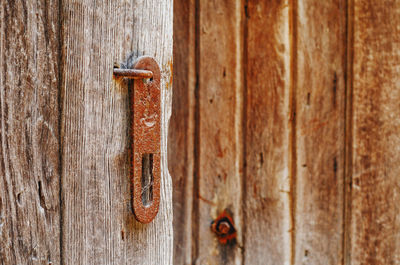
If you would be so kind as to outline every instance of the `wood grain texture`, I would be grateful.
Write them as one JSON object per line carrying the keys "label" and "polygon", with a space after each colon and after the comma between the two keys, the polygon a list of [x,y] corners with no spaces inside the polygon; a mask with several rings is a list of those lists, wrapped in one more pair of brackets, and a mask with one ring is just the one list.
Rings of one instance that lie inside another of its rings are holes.
{"label": "wood grain texture", "polygon": [[[198,160],[197,180],[195,184],[198,190],[194,195],[198,201],[194,223],[198,232],[194,239],[196,243],[196,257],[194,261],[197,264],[240,264],[242,260],[242,252],[240,248],[242,244],[242,187],[242,115],[242,97],[243,93],[242,80],[242,16],[243,8],[242,1],[216,1],[200,0],[198,4],[198,66],[198,130],[198,143],[195,148],[197,152]],[[237,242],[221,246],[210,228],[210,224],[225,209],[231,212],[238,234]]]}
{"label": "wood grain texture", "polygon": [[[172,1],[141,0],[137,1],[109,0],[105,1],[85,0],[81,1],[65,0],[62,7],[63,15],[63,39],[62,134],[63,138],[62,149],[62,194],[63,210],[62,241],[63,263],[68,264],[172,264],[172,191],[171,180],[167,170],[167,132],[172,94]],[[121,67],[129,67],[138,55],[152,55],[159,63],[162,73],[161,93],[162,103],[162,119],[161,165],[162,169],[160,210],[154,221],[147,225],[138,224],[131,211],[131,190],[129,182],[130,157],[129,126],[129,111],[128,83],[120,79],[113,79],[112,72],[114,62],[124,62]]]}
{"label": "wood grain texture", "polygon": [[59,189],[59,128],[58,124],[59,112],[58,103],[59,71],[58,67],[59,53],[59,18],[57,1],[50,3],[32,0],[26,1],[0,1],[0,139],[1,143],[0,152],[0,264],[60,264],[60,241],[59,222],[60,218]]}
{"label": "wood grain texture", "polygon": [[168,162],[173,183],[173,202],[174,252],[174,264],[191,264],[192,256],[192,230],[193,192],[194,149],[195,105],[195,96],[194,92],[196,83],[195,66],[195,0],[174,0],[174,38],[173,49],[174,65],[178,65],[173,70],[173,85],[174,89],[173,93],[171,122],[169,127]]}
{"label": "wood grain texture", "polygon": [[296,15],[296,42],[295,51],[296,61],[294,81],[295,85],[296,110],[296,183],[294,192],[295,200],[295,221],[294,264],[341,264],[343,257],[343,203],[345,107],[346,36],[346,1],[342,0],[328,1],[306,0],[299,0]]}
{"label": "wood grain texture", "polygon": [[290,110],[289,106],[290,66],[290,56],[289,15],[290,10],[288,1],[269,1],[249,0],[247,8],[247,29],[246,50],[247,56],[245,63],[247,64],[246,77],[247,90],[245,107],[246,111],[245,156],[246,165],[245,178],[244,216],[244,264],[289,264],[291,253],[290,179]]}
{"label": "wood grain texture", "polygon": [[399,150],[400,142],[400,104],[400,2],[389,0],[380,1],[354,0],[354,13],[353,88],[353,125],[352,129],[353,141],[351,201],[350,230],[350,256],[348,264],[354,264],[383,265],[400,264],[400,221],[399,217],[400,207],[400,170],[399,166],[400,162]]}
{"label": "wood grain texture", "polygon": [[[177,264],[357,264],[399,264],[400,224],[397,219],[399,194],[398,172],[399,84],[399,22],[400,5],[395,1],[342,0],[326,1],[307,0],[281,1],[200,1],[180,3],[176,16],[186,12],[178,21],[175,30],[178,34],[176,49],[181,58],[177,60],[176,73],[185,79],[176,82],[182,98],[175,101],[177,122],[170,130],[181,130],[170,135],[172,141],[178,140],[172,149],[180,153],[172,166],[176,172],[175,211],[179,213],[175,234],[181,239],[175,249]],[[239,233],[237,245],[221,246],[209,229],[209,223],[225,208],[232,209]],[[192,94],[194,74],[197,80],[194,96]],[[245,73],[244,78],[238,73],[239,69]],[[196,53],[190,47],[195,43]],[[194,38],[192,22],[196,30]],[[188,238],[192,231],[192,241]]]}

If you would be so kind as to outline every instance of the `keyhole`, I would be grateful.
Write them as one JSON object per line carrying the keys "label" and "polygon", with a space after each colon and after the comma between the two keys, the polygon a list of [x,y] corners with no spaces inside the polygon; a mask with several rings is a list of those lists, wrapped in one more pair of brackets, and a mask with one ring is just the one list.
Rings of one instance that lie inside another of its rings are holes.
{"label": "keyhole", "polygon": [[143,154],[142,157],[142,177],[141,181],[142,185],[142,202],[145,207],[147,207],[151,205],[153,201],[153,154]]}

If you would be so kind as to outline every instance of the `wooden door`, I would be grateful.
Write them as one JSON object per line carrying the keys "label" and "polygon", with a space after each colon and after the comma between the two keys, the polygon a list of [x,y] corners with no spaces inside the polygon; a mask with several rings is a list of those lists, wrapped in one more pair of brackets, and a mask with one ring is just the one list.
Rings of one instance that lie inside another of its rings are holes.
{"label": "wooden door", "polygon": [[[0,264],[171,264],[173,247],[171,179],[167,170],[167,126],[169,121],[172,89],[172,0],[142,0],[138,1],[112,0],[103,1],[87,0],[66,0],[56,1],[17,0],[0,2],[0,175]],[[145,225],[136,222],[131,210],[129,127],[130,115],[128,81],[113,79],[113,69],[115,62],[128,67],[139,55],[150,55],[158,61],[162,72],[161,86],[162,115],[161,164],[162,170],[160,211],[152,223]]]}
{"label": "wooden door", "polygon": [[[400,72],[400,2],[392,0],[373,1],[369,0],[221,0],[175,0],[174,7],[174,95],[170,134],[169,165],[174,184],[174,218],[175,264],[316,264],[377,265],[400,264],[399,172]],[[224,211],[229,211],[236,230],[236,239],[224,245],[209,225]]]}

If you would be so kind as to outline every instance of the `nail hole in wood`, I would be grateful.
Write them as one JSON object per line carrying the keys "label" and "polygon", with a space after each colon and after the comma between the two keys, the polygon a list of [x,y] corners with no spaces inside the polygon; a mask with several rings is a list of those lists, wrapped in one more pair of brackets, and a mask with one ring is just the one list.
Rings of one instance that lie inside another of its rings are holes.
{"label": "nail hole in wood", "polygon": [[17,196],[17,201],[20,206],[21,204],[21,193],[18,193]]}
{"label": "nail hole in wood", "polygon": [[42,182],[40,181],[38,181],[38,191],[40,206],[43,208],[45,208],[45,199],[42,188]]}

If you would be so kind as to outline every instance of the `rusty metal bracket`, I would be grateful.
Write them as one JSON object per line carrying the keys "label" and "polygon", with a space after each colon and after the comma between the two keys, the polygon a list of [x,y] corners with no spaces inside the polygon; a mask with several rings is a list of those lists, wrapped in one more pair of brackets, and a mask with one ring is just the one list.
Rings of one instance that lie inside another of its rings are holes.
{"label": "rusty metal bracket", "polygon": [[131,149],[132,151],[131,160],[132,210],[137,220],[142,223],[148,223],[152,221],[158,213],[160,200],[160,182],[161,178],[160,157],[161,133],[161,101],[160,80],[161,76],[160,69],[156,61],[152,57],[144,56],[138,58],[131,69],[114,69],[114,75],[137,79],[133,83],[133,89],[131,93],[131,132],[132,144]]}

